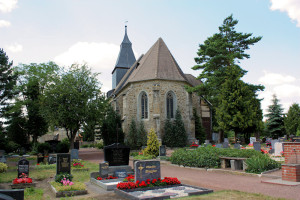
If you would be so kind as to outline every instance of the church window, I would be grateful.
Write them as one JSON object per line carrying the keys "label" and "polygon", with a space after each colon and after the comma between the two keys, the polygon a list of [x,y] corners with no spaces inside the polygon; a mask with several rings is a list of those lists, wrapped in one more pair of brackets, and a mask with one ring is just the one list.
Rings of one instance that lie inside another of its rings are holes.
{"label": "church window", "polygon": [[148,101],[147,94],[144,92],[143,91],[141,98],[141,118],[143,119],[147,119],[148,117]]}
{"label": "church window", "polygon": [[174,118],[174,96],[173,92],[168,92],[167,94],[166,101],[166,105],[167,117],[170,118]]}

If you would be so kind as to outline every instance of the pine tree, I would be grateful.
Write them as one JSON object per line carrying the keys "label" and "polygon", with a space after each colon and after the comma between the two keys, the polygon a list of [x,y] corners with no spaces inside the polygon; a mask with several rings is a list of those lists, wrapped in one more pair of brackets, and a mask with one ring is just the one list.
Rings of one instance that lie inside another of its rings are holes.
{"label": "pine tree", "polygon": [[194,107],[193,111],[193,115],[195,123],[195,137],[198,141],[199,139],[199,144],[201,144],[205,142],[206,138],[206,134],[205,130],[202,125],[200,118],[197,113],[196,109]]}
{"label": "pine tree", "polygon": [[300,130],[300,108],[299,104],[295,103],[289,107],[289,109],[287,115],[284,119],[284,123],[285,129],[288,135],[296,135],[298,130],[299,132]]}
{"label": "pine tree", "polygon": [[[14,87],[16,83],[17,75],[13,73],[13,69],[12,68],[13,62],[9,62],[9,59],[3,49],[0,49],[0,119],[2,119],[4,115],[5,111],[7,111],[7,106],[9,105],[8,100],[12,99],[14,96],[13,87]],[[0,121],[0,129],[2,129],[2,121]]]}
{"label": "pine tree", "polygon": [[176,147],[176,141],[173,129],[173,125],[170,120],[170,118],[167,118],[164,125],[164,134],[162,140],[163,144],[169,147]]}
{"label": "pine tree", "polygon": [[273,105],[268,106],[268,110],[267,108],[268,114],[264,115],[267,117],[267,122],[266,127],[267,131],[272,138],[277,138],[283,136],[285,132],[284,127],[283,109],[279,103],[279,101],[276,96],[277,95],[273,95],[272,104]]}
{"label": "pine tree", "polygon": [[147,143],[147,147],[144,149],[143,154],[146,155],[152,155],[156,157],[159,155],[159,142],[156,134],[154,130],[155,129],[151,129],[149,133],[148,132]]}
{"label": "pine tree", "polygon": [[131,149],[137,149],[138,144],[137,144],[138,139],[137,128],[136,123],[134,119],[132,119],[130,125],[128,134],[126,138],[125,137],[126,143]]}
{"label": "pine tree", "polygon": [[176,146],[179,147],[183,147],[187,145],[187,136],[183,121],[182,122],[182,117],[180,112],[178,108],[176,111],[175,117],[173,130],[174,134],[174,139],[176,142]]}
{"label": "pine tree", "polygon": [[144,122],[141,120],[139,123],[138,129],[137,132],[138,132],[137,137],[137,142],[138,148],[141,148],[142,146],[146,146],[147,142],[147,133],[144,126]]}

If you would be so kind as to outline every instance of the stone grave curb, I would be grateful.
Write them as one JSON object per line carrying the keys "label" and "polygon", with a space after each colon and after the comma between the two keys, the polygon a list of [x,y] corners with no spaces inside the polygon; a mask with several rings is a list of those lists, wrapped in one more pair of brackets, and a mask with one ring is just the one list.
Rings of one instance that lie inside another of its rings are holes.
{"label": "stone grave curb", "polygon": [[[129,194],[128,192],[143,191],[154,190],[167,188],[174,187],[182,186],[191,187],[197,189],[205,190],[206,191],[201,191],[188,193],[188,196],[197,195],[199,195],[211,193],[213,192],[213,190],[199,187],[189,185],[185,184],[175,184],[177,185],[172,185],[160,186],[144,188],[128,189],[124,190],[116,189],[113,191],[118,195],[131,200],[139,200],[141,199],[137,197]],[[153,200],[170,199],[170,197],[169,195],[165,195],[165,196],[152,197],[146,198],[141,198],[144,200],[149,199]]]}
{"label": "stone grave curb", "polygon": [[275,169],[263,172],[261,174],[262,177],[275,178],[281,178],[281,176],[271,175],[267,174],[269,173],[276,172],[274,171],[278,171],[281,169],[277,168]]}
{"label": "stone grave curb", "polygon": [[[115,181],[112,182],[117,182],[116,184],[112,185],[108,185],[104,183],[106,182],[102,181],[100,181],[96,179],[91,177],[90,180],[91,183],[100,187],[106,190],[107,191],[114,191],[112,190],[116,189],[117,183],[122,182],[123,181],[123,177],[122,179],[110,179]],[[119,182],[116,181],[118,180]]]}
{"label": "stone grave curb", "polygon": [[12,188],[10,189],[23,189],[32,187],[36,187],[36,184],[38,183],[34,182],[32,183],[28,183],[14,184],[10,184],[8,185]]}
{"label": "stone grave curb", "polygon": [[84,195],[88,193],[87,190],[82,190],[66,191],[62,191],[60,192],[56,191],[56,189],[48,182],[53,192],[55,193],[55,197],[62,197],[78,195]]}

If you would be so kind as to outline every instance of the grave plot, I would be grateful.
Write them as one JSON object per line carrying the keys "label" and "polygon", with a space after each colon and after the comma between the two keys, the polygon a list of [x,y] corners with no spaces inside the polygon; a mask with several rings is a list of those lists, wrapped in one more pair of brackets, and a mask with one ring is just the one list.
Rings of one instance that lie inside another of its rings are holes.
{"label": "grave plot", "polygon": [[33,182],[31,178],[29,178],[29,161],[25,159],[20,159],[22,160],[19,160],[17,165],[18,167],[17,174],[18,172],[17,178],[15,178],[10,186],[13,189],[23,189],[29,187],[35,187],[36,185],[37,184]]}

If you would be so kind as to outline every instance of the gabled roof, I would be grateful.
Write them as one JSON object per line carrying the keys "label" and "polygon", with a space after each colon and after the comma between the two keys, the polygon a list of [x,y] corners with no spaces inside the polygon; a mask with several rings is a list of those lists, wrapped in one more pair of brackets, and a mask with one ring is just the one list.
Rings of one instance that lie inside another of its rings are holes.
{"label": "gabled roof", "polygon": [[127,69],[136,61],[132,48],[132,44],[129,39],[127,33],[127,26],[125,26],[125,34],[122,42],[120,46],[120,50],[116,64],[114,69],[112,73],[113,73],[116,68],[127,68]]}
{"label": "gabled roof", "polygon": [[187,75],[184,74],[164,42],[160,37],[154,45],[150,48],[146,54],[141,56],[132,66],[127,72],[121,80],[115,89],[114,93],[112,94],[116,94],[129,83],[134,82],[150,80],[155,80],[159,79],[162,80],[183,81],[188,83],[193,86],[196,85],[201,84],[201,81],[198,80],[193,76],[189,74]]}

